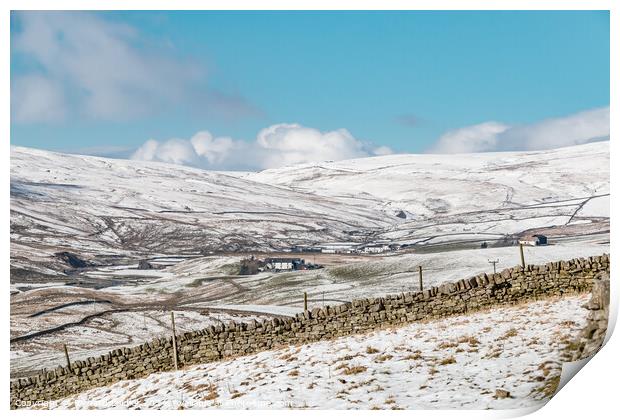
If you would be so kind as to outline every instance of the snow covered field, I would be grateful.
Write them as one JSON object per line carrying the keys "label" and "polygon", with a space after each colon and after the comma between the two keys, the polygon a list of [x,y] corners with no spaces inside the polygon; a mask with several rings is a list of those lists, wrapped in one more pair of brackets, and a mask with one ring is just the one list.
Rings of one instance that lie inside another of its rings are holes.
{"label": "snow covered field", "polygon": [[560,354],[564,345],[574,337],[585,323],[585,310],[581,307],[589,296],[582,295],[561,299],[547,300],[475,313],[357,336],[270,351],[236,359],[191,367],[177,372],[154,374],[144,379],[119,382],[110,386],[91,390],[50,404],[50,408],[77,409],[100,408],[227,408],[422,409],[457,408],[472,409],[503,409],[534,406],[553,395],[561,373]]}
{"label": "snow covered field", "polygon": [[[67,344],[75,358],[97,356],[112,348],[136,344],[170,333],[169,310],[179,312],[177,324],[181,330],[197,329],[229,316],[250,317],[294,314],[303,310],[303,293],[307,292],[309,308],[346,302],[355,298],[377,296],[418,289],[418,266],[422,264],[425,288],[484,272],[492,272],[491,260],[498,260],[497,270],[519,265],[518,247],[503,247],[422,254],[411,253],[350,259],[322,270],[257,274],[253,276],[231,276],[225,273],[230,265],[241,257],[206,257],[187,260],[171,266],[148,280],[96,290],[73,286],[42,287],[11,296],[11,337],[46,330],[90,317],[86,322],[23,341],[11,344],[11,373],[16,375],[44,367],[52,368],[63,362],[62,344]],[[560,243],[543,247],[526,247],[524,251],[527,263],[536,264],[609,252],[608,237]],[[34,313],[72,303],[89,301],[101,302],[67,306],[33,317]],[[114,276],[114,271],[106,270],[99,274]]]}

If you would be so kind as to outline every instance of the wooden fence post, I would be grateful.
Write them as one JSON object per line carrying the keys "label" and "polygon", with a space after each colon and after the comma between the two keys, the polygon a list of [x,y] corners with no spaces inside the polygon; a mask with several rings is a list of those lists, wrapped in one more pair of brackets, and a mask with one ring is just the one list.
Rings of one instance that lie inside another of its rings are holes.
{"label": "wooden fence post", "polygon": [[420,291],[423,291],[423,278],[422,271],[422,267],[420,264],[419,269],[419,287]]}
{"label": "wooden fence post", "polygon": [[176,336],[176,332],[174,316],[174,312],[172,310],[171,312],[172,330],[173,334],[172,337],[173,349],[173,353],[175,370],[178,370],[178,356],[177,349]]}
{"label": "wooden fence post", "polygon": [[525,262],[524,255],[523,244],[521,243],[519,243],[520,252],[521,264],[524,269],[525,269]]}
{"label": "wooden fence post", "polygon": [[308,309],[307,292],[304,292],[304,311],[307,311]]}
{"label": "wooden fence post", "polygon": [[64,353],[66,358],[67,368],[71,369],[70,368],[70,360],[67,347],[66,344],[63,344]]}

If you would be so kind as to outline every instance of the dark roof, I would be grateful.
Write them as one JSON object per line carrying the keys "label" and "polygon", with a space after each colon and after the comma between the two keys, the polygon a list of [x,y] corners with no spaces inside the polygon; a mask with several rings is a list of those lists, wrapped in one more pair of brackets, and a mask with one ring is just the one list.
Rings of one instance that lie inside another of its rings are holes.
{"label": "dark roof", "polygon": [[540,238],[547,238],[545,235],[541,234],[529,234],[524,236],[523,236],[519,239],[524,240]]}

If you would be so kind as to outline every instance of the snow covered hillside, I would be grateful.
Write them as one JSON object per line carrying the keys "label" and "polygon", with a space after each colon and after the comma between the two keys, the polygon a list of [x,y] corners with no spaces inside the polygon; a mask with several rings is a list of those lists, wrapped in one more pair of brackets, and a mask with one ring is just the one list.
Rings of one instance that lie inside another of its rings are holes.
{"label": "snow covered hillside", "polygon": [[530,229],[546,229],[554,236],[580,235],[608,231],[609,213],[609,141],[548,151],[452,155],[395,155],[317,164],[309,164],[254,173],[219,173],[173,165],[70,155],[17,147],[11,148],[11,254],[12,278],[45,281],[63,274],[68,265],[52,255],[60,250],[75,251],[93,263],[116,263],[121,256],[133,262],[138,258],[159,255],[199,255],[214,251],[281,250],[296,244],[315,244],[337,241],[385,241],[414,246],[488,240],[500,240]]}
{"label": "snow covered hillside", "polygon": [[585,309],[581,307],[587,300],[587,295],[540,301],[454,317],[330,341],[288,347],[231,360],[190,367],[177,372],[154,374],[144,379],[125,381],[92,390],[49,404],[49,408],[73,409],[104,408],[152,409],[157,408],[237,408],[399,409],[440,409],[445,408],[480,409],[505,409],[536,406],[550,398],[556,389],[561,371],[560,355],[564,346],[576,336],[585,323]]}
{"label": "snow covered hillside", "polygon": [[[449,215],[493,209],[502,209],[569,200],[584,199],[609,193],[609,141],[545,151],[427,155],[401,154],[315,164],[307,164],[266,170],[261,172],[243,174],[245,179],[306,191],[359,204],[365,202],[364,207],[374,206],[395,212],[403,211],[414,220],[441,215]],[[582,216],[609,217],[609,209],[602,207],[582,210]]]}
{"label": "snow covered hillside", "polygon": [[14,147],[11,151],[11,242],[12,267],[51,275],[65,267],[50,256],[59,250],[72,250],[98,262],[121,254],[136,257],[158,254],[200,254],[209,251],[281,248],[291,243],[350,239],[352,230],[363,236],[369,232],[390,226],[397,218],[387,218],[381,212],[363,207],[352,207],[333,199],[272,186],[219,173],[172,165],[69,155],[24,148]]}
{"label": "snow covered hillside", "polygon": [[390,216],[395,215],[403,219],[404,223],[394,224],[375,238],[418,244],[427,244],[452,240],[499,239],[508,234],[522,232],[529,229],[554,226],[570,227],[582,223],[592,224],[594,230],[604,229],[609,215],[609,142],[600,142],[560,149],[530,152],[513,152],[446,155],[394,155],[273,169],[245,175],[247,179],[334,198],[350,205],[376,209]]}

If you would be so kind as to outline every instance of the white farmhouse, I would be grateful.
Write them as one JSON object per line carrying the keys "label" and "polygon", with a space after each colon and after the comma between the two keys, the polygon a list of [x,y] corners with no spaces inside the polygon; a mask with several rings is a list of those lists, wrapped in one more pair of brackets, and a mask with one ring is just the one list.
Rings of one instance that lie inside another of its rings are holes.
{"label": "white farmhouse", "polygon": [[328,243],[319,245],[322,253],[334,254],[337,253],[353,253],[359,245],[359,243],[351,242],[340,242],[336,243]]}
{"label": "white farmhouse", "polygon": [[519,243],[523,245],[534,246],[547,245],[548,241],[546,236],[541,234],[533,234],[535,235],[530,235],[522,237],[519,239]]}
{"label": "white farmhouse", "polygon": [[361,248],[361,252],[367,254],[375,254],[390,251],[390,246],[386,244],[368,244],[370,245],[366,245]]}

